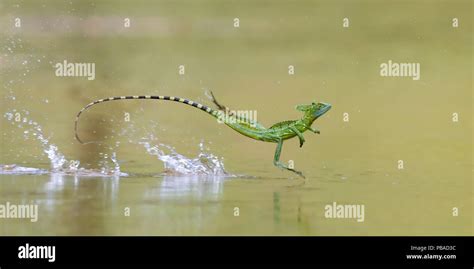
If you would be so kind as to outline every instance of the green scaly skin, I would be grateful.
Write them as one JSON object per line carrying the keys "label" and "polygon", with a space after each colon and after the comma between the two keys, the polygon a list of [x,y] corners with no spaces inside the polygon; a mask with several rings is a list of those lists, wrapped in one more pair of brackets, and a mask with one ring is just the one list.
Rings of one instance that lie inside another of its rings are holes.
{"label": "green scaly skin", "polygon": [[[307,105],[299,105],[295,108],[304,113],[303,117],[298,120],[285,121],[274,124],[270,128],[266,128],[262,125],[247,118],[236,115],[229,114],[235,120],[228,120],[223,122],[228,126],[241,134],[253,139],[261,141],[277,143],[277,147],[275,152],[273,161],[274,165],[282,169],[285,169],[293,172],[304,178],[302,172],[290,168],[279,161],[282,148],[284,141],[298,136],[301,148],[305,141],[303,133],[308,130],[319,135],[320,131],[311,127],[312,123],[327,112],[331,108],[330,104],[320,102]],[[82,144],[92,143],[90,142],[85,143],[78,137],[78,122],[81,114],[92,106],[101,103],[109,101],[133,99],[150,99],[172,101],[179,102],[199,109],[218,119],[222,119],[223,111],[229,111],[228,108],[218,103],[212,94],[213,101],[218,109],[216,110],[201,104],[178,97],[168,96],[128,96],[112,97],[95,101],[87,105],[77,114],[75,122],[75,138]]]}

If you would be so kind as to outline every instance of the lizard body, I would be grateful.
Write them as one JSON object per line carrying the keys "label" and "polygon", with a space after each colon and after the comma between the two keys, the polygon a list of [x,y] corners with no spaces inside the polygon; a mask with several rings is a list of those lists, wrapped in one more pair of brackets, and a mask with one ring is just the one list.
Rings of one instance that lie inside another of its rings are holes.
{"label": "lizard body", "polygon": [[[256,140],[268,142],[277,143],[277,147],[275,153],[273,162],[275,166],[294,172],[303,177],[302,173],[281,163],[279,160],[284,139],[285,141],[294,137],[298,137],[300,142],[300,147],[302,147],[305,141],[303,133],[308,130],[319,135],[319,131],[311,127],[312,123],[330,109],[332,105],[320,102],[319,103],[314,103],[307,105],[299,105],[295,108],[304,113],[303,118],[296,120],[283,121],[273,125],[269,128],[265,128],[264,126],[245,117],[235,115],[231,115],[236,120],[232,121],[223,121],[226,125],[243,135]],[[92,106],[100,103],[117,100],[138,99],[150,99],[172,101],[182,103],[199,109],[207,113],[215,118],[219,118],[225,111],[229,111],[228,108],[218,103],[213,94],[213,103],[217,106],[217,110],[211,108],[202,104],[182,98],[170,96],[163,96],[143,95],[141,96],[126,96],[112,97],[98,100],[88,104],[78,112],[75,121],[75,138],[82,144],[86,144],[78,137],[78,124],[80,115]]]}

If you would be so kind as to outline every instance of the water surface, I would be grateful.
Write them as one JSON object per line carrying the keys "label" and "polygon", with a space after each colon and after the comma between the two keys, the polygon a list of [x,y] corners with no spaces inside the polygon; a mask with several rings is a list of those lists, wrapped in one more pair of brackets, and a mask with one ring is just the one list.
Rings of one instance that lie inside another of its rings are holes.
{"label": "water surface", "polygon": [[[304,1],[299,3],[280,1],[198,1],[132,1],[69,2],[3,1],[0,5],[0,56],[1,106],[0,203],[35,203],[39,205],[39,221],[0,219],[0,235],[473,235],[472,156],[472,4],[468,1],[397,1],[383,4],[373,1]],[[102,103],[83,114],[80,127],[81,138],[101,142],[81,146],[74,138],[73,126],[76,114],[83,106],[96,99],[124,95],[169,95],[183,97],[209,105],[207,90],[212,90],[222,103],[234,109],[257,110],[259,121],[267,127],[279,121],[299,118],[302,114],[294,109],[296,105],[319,101],[331,103],[334,108],[314,123],[322,134],[305,133],[306,143],[301,149],[296,139],[285,142],[281,161],[293,161],[296,169],[304,171],[306,180],[272,165],[275,144],[253,141],[236,133],[200,111],[179,104],[150,101],[127,101]],[[379,76],[379,65],[389,60],[421,63],[421,80]],[[96,63],[96,79],[56,77],[54,65],[65,60]],[[324,207],[333,203],[365,205],[365,220],[326,218]],[[22,28],[16,28],[11,25],[17,17],[22,17]],[[132,28],[123,28],[124,17],[132,18]],[[452,28],[452,17],[460,18],[460,27]],[[343,17],[350,18],[350,28],[342,28]],[[178,65],[185,65],[185,75],[178,75]],[[234,17],[240,18],[240,28],[233,28]],[[295,75],[288,75],[288,65],[295,66]],[[453,113],[457,113],[460,120],[453,122]],[[348,113],[350,121],[344,121],[344,113]],[[460,213],[453,217],[453,207]]]}

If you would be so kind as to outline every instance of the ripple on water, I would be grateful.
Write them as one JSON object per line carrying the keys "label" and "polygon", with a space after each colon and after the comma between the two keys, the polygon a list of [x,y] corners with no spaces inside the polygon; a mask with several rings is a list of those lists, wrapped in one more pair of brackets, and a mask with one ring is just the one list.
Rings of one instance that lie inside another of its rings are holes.
{"label": "ripple on water", "polygon": [[35,175],[46,174],[48,173],[48,171],[44,169],[25,167],[19,166],[15,164],[6,164],[4,165],[0,164],[0,174],[14,175],[31,174]]}

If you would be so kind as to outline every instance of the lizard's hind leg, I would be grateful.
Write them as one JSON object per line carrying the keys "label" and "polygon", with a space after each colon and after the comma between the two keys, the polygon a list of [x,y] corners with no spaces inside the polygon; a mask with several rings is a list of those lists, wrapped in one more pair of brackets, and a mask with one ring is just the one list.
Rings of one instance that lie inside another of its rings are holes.
{"label": "lizard's hind leg", "polygon": [[[236,120],[244,124],[249,124],[251,127],[263,130],[265,127],[261,124],[252,119],[249,118],[249,115],[240,116],[237,112],[237,116],[235,112],[235,111],[232,110],[218,102],[214,95],[212,91],[209,91],[210,95],[211,95],[211,99],[218,109],[219,110],[229,114],[228,115],[228,116],[235,117]],[[254,114],[256,118],[256,111]]]}
{"label": "lizard's hind leg", "polygon": [[293,172],[304,178],[305,178],[302,172],[291,168],[283,164],[279,161],[281,153],[283,142],[283,140],[279,140],[277,146],[275,153],[273,162],[275,166],[279,167],[279,168],[288,170]]}
{"label": "lizard's hind leg", "polygon": [[215,97],[212,91],[210,91],[211,96],[212,100],[212,102],[216,105],[219,110],[224,111],[229,111],[230,109],[226,106],[219,103]]}

